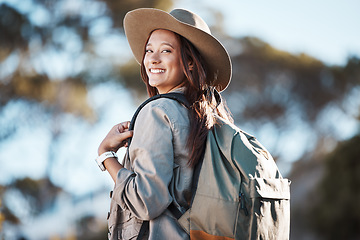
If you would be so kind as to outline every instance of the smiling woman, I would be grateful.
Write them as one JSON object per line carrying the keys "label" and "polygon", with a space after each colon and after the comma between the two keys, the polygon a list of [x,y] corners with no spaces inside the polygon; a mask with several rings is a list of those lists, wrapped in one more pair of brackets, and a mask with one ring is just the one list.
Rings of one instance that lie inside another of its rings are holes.
{"label": "smiling woman", "polygon": [[155,30],[151,35],[147,43],[143,63],[145,67],[148,78],[149,85],[156,88],[160,94],[169,92],[175,89],[184,85],[185,75],[182,66],[181,60],[181,56],[180,41],[178,36],[174,33],[170,31],[161,29],[162,30]]}
{"label": "smiling woman", "polygon": [[[230,122],[231,117],[218,92],[224,90],[230,82],[231,72],[231,63],[228,53],[219,41],[212,36],[206,23],[197,15],[184,9],[175,9],[170,14],[156,9],[138,9],[128,13],[124,20],[125,32],[136,60],[141,64],[141,75],[150,97],[171,93],[180,94],[188,102],[183,104],[168,98],[158,98],[145,105],[138,113],[133,132],[129,128],[129,121],[114,126],[99,146],[97,162],[102,170],[107,170],[115,182],[108,223],[110,239],[189,239],[189,236],[182,228],[168,207],[173,206],[183,213],[189,206],[192,194],[192,183],[195,165],[202,157],[208,132],[216,123],[217,115]],[[128,151],[123,166],[118,162],[115,152],[122,146],[128,146]],[[132,136],[130,147],[126,140]]]}

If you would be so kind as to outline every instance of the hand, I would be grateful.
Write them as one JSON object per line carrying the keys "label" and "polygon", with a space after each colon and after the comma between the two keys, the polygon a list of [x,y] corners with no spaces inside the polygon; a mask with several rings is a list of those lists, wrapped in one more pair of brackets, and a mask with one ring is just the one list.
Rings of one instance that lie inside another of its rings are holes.
{"label": "hand", "polygon": [[133,136],[133,131],[129,131],[129,128],[130,122],[124,122],[119,124],[118,124],[113,127],[101,143],[98,149],[98,154],[100,155],[105,152],[110,151],[112,151],[117,152],[119,148],[123,147],[123,146],[127,147],[128,146],[127,139]]}

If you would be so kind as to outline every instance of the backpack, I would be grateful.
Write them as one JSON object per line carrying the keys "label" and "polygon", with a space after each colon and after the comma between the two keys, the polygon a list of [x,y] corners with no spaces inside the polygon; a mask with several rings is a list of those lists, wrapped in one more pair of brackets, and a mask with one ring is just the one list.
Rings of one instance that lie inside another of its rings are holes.
{"label": "backpack", "polygon": [[[190,208],[183,214],[173,205],[169,205],[169,209],[176,217],[180,224],[189,235],[192,240],[208,239],[213,240],[232,240],[255,239],[278,240],[289,239],[290,227],[290,181],[282,177],[275,162],[270,154],[259,142],[256,138],[248,134],[218,116],[217,123],[208,133],[204,157],[196,167],[194,175],[194,190]],[[170,93],[157,95],[149,99],[139,107],[131,122],[130,129],[133,127],[137,114],[148,102],[162,97],[171,98],[186,106],[189,104],[182,93]],[[148,227],[148,222],[144,222],[141,228],[138,239],[140,239],[142,234]]]}

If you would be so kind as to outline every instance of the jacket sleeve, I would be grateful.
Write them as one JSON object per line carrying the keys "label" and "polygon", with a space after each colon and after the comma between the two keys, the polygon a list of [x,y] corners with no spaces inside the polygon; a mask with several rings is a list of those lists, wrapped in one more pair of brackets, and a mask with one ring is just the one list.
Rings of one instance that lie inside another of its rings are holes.
{"label": "jacket sleeve", "polygon": [[166,109],[166,105],[155,104],[159,101],[154,101],[143,108],[138,117],[135,123],[134,134],[129,151],[133,171],[124,168],[119,171],[115,185],[113,197],[116,202],[124,209],[128,209],[138,218],[144,220],[150,220],[160,215],[169,205],[173,201],[168,187],[172,178],[174,162],[173,137],[173,124],[174,122],[168,114],[170,109]]}

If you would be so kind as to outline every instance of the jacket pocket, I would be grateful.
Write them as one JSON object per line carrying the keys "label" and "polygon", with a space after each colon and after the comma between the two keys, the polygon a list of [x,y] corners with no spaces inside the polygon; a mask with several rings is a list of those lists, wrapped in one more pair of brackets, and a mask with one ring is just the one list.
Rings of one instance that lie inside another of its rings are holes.
{"label": "jacket pocket", "polygon": [[118,229],[118,234],[120,237],[119,239],[127,240],[131,240],[136,239],[139,234],[143,221],[140,220],[135,217],[128,219],[128,221],[117,225]]}
{"label": "jacket pocket", "polygon": [[129,209],[122,209],[112,198],[110,206],[110,211],[108,217],[108,228],[109,232],[108,235],[108,239],[113,240],[129,240],[136,239],[138,235],[143,222],[143,221],[138,219],[130,213]]}
{"label": "jacket pocket", "polygon": [[107,220],[108,222],[108,239],[111,240],[116,240],[120,239],[118,235],[118,232],[116,228],[116,224],[118,219],[118,213],[119,207],[117,203],[111,199],[110,210],[110,211],[108,214]]}

